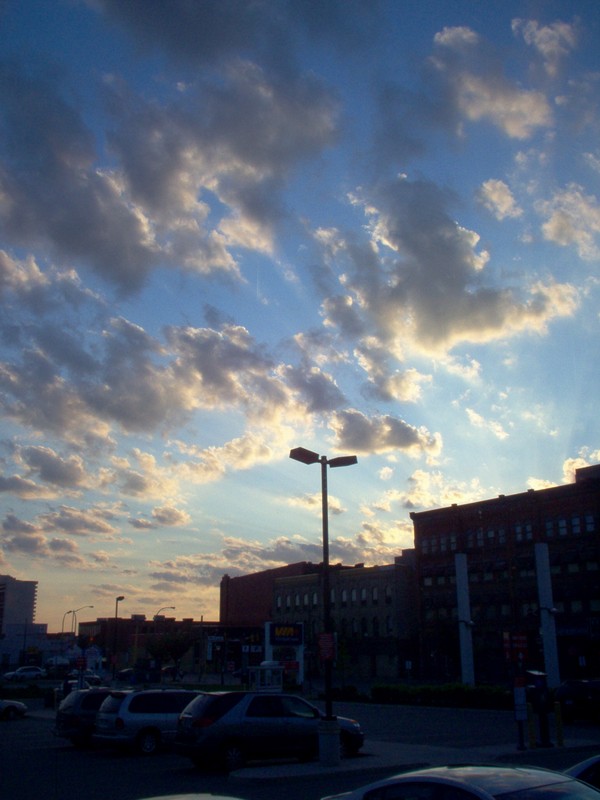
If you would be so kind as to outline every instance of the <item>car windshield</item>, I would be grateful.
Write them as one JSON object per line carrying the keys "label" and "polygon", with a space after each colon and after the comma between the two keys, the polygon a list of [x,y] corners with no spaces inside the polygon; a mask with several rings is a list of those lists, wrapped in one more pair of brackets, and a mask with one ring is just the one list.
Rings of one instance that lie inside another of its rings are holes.
{"label": "car windshield", "polygon": [[499,800],[600,800],[600,792],[592,787],[576,780],[570,781],[562,781],[558,783],[520,790],[515,792],[504,793],[494,795]]}

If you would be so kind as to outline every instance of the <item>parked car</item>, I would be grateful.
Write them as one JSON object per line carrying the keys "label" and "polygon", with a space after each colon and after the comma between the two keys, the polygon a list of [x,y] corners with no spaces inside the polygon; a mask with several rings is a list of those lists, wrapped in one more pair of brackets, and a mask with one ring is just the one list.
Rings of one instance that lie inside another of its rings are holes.
{"label": "parked car", "polygon": [[512,800],[587,800],[600,800],[600,791],[566,774],[549,770],[531,767],[487,766],[467,766],[457,765],[411,771],[389,777],[363,786],[352,791],[330,796],[322,800],[394,800],[491,800],[508,796]]}
{"label": "parked car", "polygon": [[112,690],[102,703],[96,717],[93,740],[107,744],[132,747],[142,754],[153,754],[163,745],[172,742],[175,734],[180,713],[197,695],[196,691],[179,689],[148,689],[139,691],[133,690]]}
{"label": "parked car", "polygon": [[600,790],[600,755],[596,755],[577,763],[565,771],[565,774],[583,781]]}
{"label": "parked car", "polygon": [[76,747],[83,747],[91,745],[96,715],[102,703],[111,692],[110,687],[96,687],[92,688],[72,690],[59,704],[56,714],[54,734],[67,739]]}
{"label": "parked car", "polygon": [[600,722],[600,679],[580,680],[574,679],[565,681],[554,690],[554,700],[560,703],[562,715],[565,723],[576,719],[594,719]]}
{"label": "parked car", "polygon": [[0,699],[0,720],[13,720],[26,715],[28,708],[24,703],[14,700],[4,700]]}
{"label": "parked car", "polygon": [[[279,693],[230,691],[205,693],[198,696],[181,713],[174,745],[176,751],[189,757],[195,765],[200,766],[217,761],[228,770],[239,769],[247,760],[295,757],[308,760],[317,756],[319,724],[323,716],[319,709],[297,695]],[[339,716],[341,754],[348,756],[356,755],[364,743],[364,734],[358,722]]]}
{"label": "parked car", "polygon": [[23,666],[14,671],[8,672],[3,675],[4,680],[11,681],[26,681],[44,679],[47,675],[46,670],[37,666]]}

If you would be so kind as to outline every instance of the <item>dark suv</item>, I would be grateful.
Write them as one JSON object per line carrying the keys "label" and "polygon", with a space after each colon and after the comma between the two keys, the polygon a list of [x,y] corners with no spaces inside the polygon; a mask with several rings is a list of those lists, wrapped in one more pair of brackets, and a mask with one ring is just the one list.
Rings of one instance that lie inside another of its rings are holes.
{"label": "dark suv", "polygon": [[56,714],[54,734],[58,736],[68,739],[77,747],[90,746],[96,715],[102,703],[110,693],[110,687],[99,687],[98,688],[78,689],[73,690],[61,701]]}
{"label": "dark suv", "polygon": [[156,689],[140,690],[112,690],[102,704],[96,717],[93,739],[98,742],[121,746],[125,745],[134,747],[138,752],[149,755],[155,753],[159,747],[172,741],[177,728],[178,718],[183,709],[197,696],[197,692],[189,690]]}
{"label": "dark suv", "polygon": [[[319,724],[323,716],[318,709],[299,696],[279,693],[263,693],[233,691],[201,694],[181,712],[173,749],[189,757],[197,767],[217,762],[227,770],[239,769],[247,760],[292,757],[308,760],[317,756],[319,748]],[[364,734],[358,722],[339,716],[341,754],[348,756],[356,755],[363,744]]]}

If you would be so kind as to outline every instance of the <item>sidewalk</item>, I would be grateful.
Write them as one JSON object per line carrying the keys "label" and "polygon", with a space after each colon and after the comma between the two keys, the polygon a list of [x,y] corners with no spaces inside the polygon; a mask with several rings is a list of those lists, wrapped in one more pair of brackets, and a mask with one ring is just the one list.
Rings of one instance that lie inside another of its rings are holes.
{"label": "sidewalk", "polygon": [[464,748],[442,747],[366,740],[363,748],[356,758],[342,759],[338,765],[331,767],[323,766],[318,760],[306,763],[290,762],[250,766],[231,774],[229,779],[245,781],[276,779],[324,774],[334,774],[389,769],[389,774],[430,766],[472,763],[487,764],[498,762],[520,765],[526,764],[561,770],[576,763],[593,754],[600,752],[600,744],[592,739],[566,740],[564,746],[559,747],[518,750],[516,745],[509,744]]}

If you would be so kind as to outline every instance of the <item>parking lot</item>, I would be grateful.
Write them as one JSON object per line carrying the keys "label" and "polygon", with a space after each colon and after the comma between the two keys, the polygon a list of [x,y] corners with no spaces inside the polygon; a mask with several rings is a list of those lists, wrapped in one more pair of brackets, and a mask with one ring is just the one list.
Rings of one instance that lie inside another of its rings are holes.
{"label": "parking lot", "polygon": [[310,764],[289,763],[249,767],[238,774],[229,776],[216,772],[195,770],[187,759],[168,752],[149,757],[97,747],[80,751],[53,735],[53,712],[37,700],[26,719],[1,724],[0,733],[0,795],[13,800],[29,800],[38,796],[48,800],[70,800],[81,797],[91,800],[131,800],[180,793],[199,793],[223,794],[250,800],[268,800],[281,797],[281,778],[294,778],[286,782],[286,800],[308,800],[355,787],[365,782],[419,764],[460,762],[479,754],[478,760],[498,760],[537,764],[562,769],[600,749],[600,727],[590,724],[567,727],[565,747],[517,751],[516,723],[511,712],[477,711],[339,703],[334,707],[334,713],[357,717],[367,732],[367,741],[362,755],[333,770],[320,767],[318,761]]}

